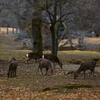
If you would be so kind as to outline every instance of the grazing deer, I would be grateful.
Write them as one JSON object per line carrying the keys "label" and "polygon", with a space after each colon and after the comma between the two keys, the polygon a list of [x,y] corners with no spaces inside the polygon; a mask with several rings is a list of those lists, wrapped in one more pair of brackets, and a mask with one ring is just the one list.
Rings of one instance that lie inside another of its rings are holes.
{"label": "grazing deer", "polygon": [[82,71],[83,71],[84,75],[84,80],[85,78],[85,72],[86,70],[90,70],[91,72],[89,78],[93,72],[93,76],[94,75],[94,71],[96,64],[96,62],[94,61],[87,61],[83,63],[82,63],[80,67],[78,69],[74,74],[74,79],[76,79],[77,78],[79,73]]}
{"label": "grazing deer", "polygon": [[11,78],[16,76],[16,74],[18,63],[17,61],[12,61],[9,66],[9,69],[7,74],[8,78],[11,77]]}
{"label": "grazing deer", "polygon": [[52,61],[55,69],[55,62],[56,64],[57,62],[62,69],[62,63],[58,58],[56,55],[50,54],[44,54],[42,57],[47,59],[51,61],[51,63]]}
{"label": "grazing deer", "polygon": [[48,59],[42,58],[41,57],[38,61],[39,65],[36,73],[36,75],[38,71],[40,68],[40,70],[43,76],[42,68],[45,68],[46,70],[46,74],[45,74],[46,76],[49,68],[51,71],[51,76],[53,73],[53,69],[51,65],[51,63]]}
{"label": "grazing deer", "polygon": [[15,57],[11,57],[8,62],[9,64],[13,61],[16,61]]}
{"label": "grazing deer", "polygon": [[41,58],[43,58],[41,57],[43,56],[38,53],[31,52],[27,54],[26,55],[27,58],[28,56],[27,65],[29,60],[30,61],[32,59],[36,60],[35,61],[35,64],[37,60]]}

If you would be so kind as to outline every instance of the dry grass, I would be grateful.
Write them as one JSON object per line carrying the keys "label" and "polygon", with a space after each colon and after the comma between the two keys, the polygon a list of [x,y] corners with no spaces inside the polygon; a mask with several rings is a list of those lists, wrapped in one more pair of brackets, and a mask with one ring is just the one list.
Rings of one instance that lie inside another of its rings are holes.
{"label": "dry grass", "polygon": [[[97,38],[98,37],[94,38],[90,37],[85,37],[83,43],[83,50],[86,51],[96,51],[100,52],[100,41],[99,37]],[[62,50],[75,50],[77,49],[73,47],[73,48],[68,44],[67,44],[61,48],[59,49]],[[78,39],[76,38],[77,39],[72,39],[72,41],[73,45],[78,47]],[[63,44],[64,43],[66,43],[64,42],[68,40],[67,39],[63,39],[59,45],[59,46]]]}
{"label": "dry grass", "polygon": [[[85,37],[84,40],[83,44],[85,45],[86,44],[100,44],[100,38],[98,37],[99,38],[95,37],[97,38],[92,37],[94,38],[90,37]],[[78,44],[78,38],[74,39],[72,39],[72,43],[77,44]],[[59,46],[66,42],[67,40],[68,39],[64,39],[60,42]],[[71,45],[67,44],[63,47],[69,46]]]}

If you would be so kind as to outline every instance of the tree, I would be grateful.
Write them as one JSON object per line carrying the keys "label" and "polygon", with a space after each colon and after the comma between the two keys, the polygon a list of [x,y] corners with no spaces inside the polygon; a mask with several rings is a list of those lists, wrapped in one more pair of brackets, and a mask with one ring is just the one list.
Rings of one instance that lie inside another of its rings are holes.
{"label": "tree", "polygon": [[[97,25],[96,21],[97,23],[97,19],[99,24],[99,20],[96,18],[100,18],[96,15],[99,14],[96,9],[98,8],[96,2],[94,0],[88,1],[80,0],[77,2],[73,0],[69,1],[69,3],[73,5],[73,9],[74,7],[77,8],[76,11],[78,8],[78,12],[76,13],[70,14],[68,18],[67,16],[65,21],[64,19],[64,23],[66,26],[65,28],[69,30],[66,30],[66,33],[70,34],[69,37],[68,41],[66,41],[63,45],[62,44],[59,48],[63,46],[68,43],[73,47],[79,49],[83,49],[83,41],[84,37],[88,35],[89,32],[95,29],[95,26],[97,29]],[[77,37],[78,39],[79,47],[75,47],[71,41],[74,37],[75,38]]]}
{"label": "tree", "polygon": [[[33,14],[34,11],[36,11],[39,13],[42,20],[42,22],[44,22],[50,25],[50,29],[52,41],[52,54],[58,55],[57,54],[57,52],[59,48],[58,45],[59,43],[62,38],[59,39],[59,42],[58,41],[58,35],[62,26],[63,23],[65,23],[67,27],[65,30],[65,34],[67,34],[69,35],[68,40],[64,45],[69,42],[72,47],[73,45],[73,43],[71,43],[71,39],[75,37],[76,35],[74,34],[78,33],[80,34],[84,32],[84,33],[97,26],[99,26],[99,20],[100,16],[98,12],[95,11],[98,10],[99,12],[99,6],[96,6],[97,5],[95,1],[95,0],[88,1],[81,0],[77,1],[73,0],[12,0],[14,1],[8,0],[1,0],[0,3],[0,11],[1,17],[5,22],[11,26],[16,25],[17,25],[23,34],[27,33],[28,29],[30,28],[32,24]],[[26,37],[25,35],[22,35],[20,36],[22,39]],[[9,19],[3,19],[7,17],[9,17]],[[61,34],[62,36],[60,37],[64,36],[62,32]],[[99,5],[99,0],[97,0]],[[2,12],[7,12],[6,14]],[[12,19],[14,20],[12,23]],[[83,31],[80,33],[78,32]],[[32,23],[31,24],[27,24],[30,23]],[[24,40],[23,43],[25,42]],[[3,13],[3,17],[2,15]],[[25,23],[26,21],[26,25]],[[25,37],[22,37],[23,36]],[[80,44],[80,41],[79,42]]]}
{"label": "tree", "polygon": [[[41,0],[43,1],[37,0],[38,1],[34,0],[33,1],[31,0],[27,0],[31,5],[35,6],[35,8],[39,9],[37,10],[41,12],[42,18],[45,18],[43,19],[47,21],[44,21],[49,24],[50,24],[50,28],[52,41],[52,54],[57,55],[58,47],[58,32],[63,20],[70,14],[72,14],[78,11],[70,10],[73,9],[73,7],[68,1],[64,0]],[[69,8],[70,8],[72,9],[69,10]]]}
{"label": "tree", "polygon": [[32,20],[32,29],[33,43],[33,52],[37,52],[42,55],[42,41],[41,28],[41,19],[40,18],[36,18]]}
{"label": "tree", "polygon": [[[1,1],[0,2],[0,16],[3,21],[3,26],[7,25],[7,26],[11,27],[15,27],[15,28],[19,29],[20,33],[21,34],[16,34],[17,38],[16,40],[17,40],[17,43],[19,43],[18,41],[22,41],[20,43],[23,43],[23,47],[26,48],[27,48],[26,43],[30,44],[30,45],[32,44],[30,40],[29,42],[29,37],[33,37],[32,36],[32,29],[29,28],[32,27],[32,17],[33,17],[32,13],[34,12],[34,8],[28,3],[24,0],[19,0],[21,1],[17,0],[12,0],[14,1],[9,0],[5,2],[5,0]],[[15,37],[15,34],[14,35]],[[31,36],[30,35],[31,33]]]}
{"label": "tree", "polygon": [[[50,25],[50,29],[52,42],[52,54],[57,55],[57,52],[60,47],[58,47],[58,34],[61,27],[64,21],[65,25],[66,23],[67,29],[66,34],[69,34],[68,41],[62,45],[66,45],[64,44],[69,43],[72,47],[73,45],[72,40],[76,35],[71,33],[78,33],[76,34],[80,33],[78,31],[82,32],[79,34],[84,33],[89,30],[89,27],[92,28],[90,27],[92,22],[91,17],[95,17],[93,16],[94,12],[92,9],[92,4],[94,4],[94,2],[92,1],[89,2],[89,1],[79,0],[78,2],[73,0],[69,1],[71,0],[27,0],[31,5],[35,7],[35,9],[37,9],[40,13],[41,11],[41,15],[44,20],[44,22]],[[84,36],[82,34],[82,37],[78,37],[79,42],[79,46],[81,47],[83,40]],[[86,5],[90,4],[89,5],[89,6]],[[60,39],[61,41],[61,38]]]}

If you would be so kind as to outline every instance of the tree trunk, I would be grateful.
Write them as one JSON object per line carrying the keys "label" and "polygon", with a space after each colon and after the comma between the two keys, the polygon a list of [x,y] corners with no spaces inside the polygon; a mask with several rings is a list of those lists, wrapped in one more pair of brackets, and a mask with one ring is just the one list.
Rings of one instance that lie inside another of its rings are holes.
{"label": "tree trunk", "polygon": [[55,41],[56,43],[55,38],[52,37],[52,46],[51,50],[53,55],[57,55],[56,54],[55,50],[56,52],[56,49],[55,46],[56,48],[55,44],[56,44]]}
{"label": "tree trunk", "polygon": [[42,54],[42,41],[41,28],[41,20],[38,18],[34,19],[32,21],[32,29],[33,43],[33,52],[38,52],[36,53]]}
{"label": "tree trunk", "polygon": [[58,35],[57,33],[56,40],[56,56],[58,52]]}
{"label": "tree trunk", "polygon": [[51,33],[52,37],[52,46],[51,50],[53,55],[57,55],[57,43],[55,33],[55,26],[50,26]]}

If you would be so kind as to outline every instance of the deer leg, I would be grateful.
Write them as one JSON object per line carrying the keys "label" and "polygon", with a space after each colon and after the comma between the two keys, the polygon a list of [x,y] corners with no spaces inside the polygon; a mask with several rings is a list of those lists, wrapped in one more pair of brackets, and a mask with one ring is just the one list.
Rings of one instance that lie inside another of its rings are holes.
{"label": "deer leg", "polygon": [[15,71],[13,71],[13,77],[15,77]]}
{"label": "deer leg", "polygon": [[14,77],[15,71],[13,69],[12,73],[12,77]]}
{"label": "deer leg", "polygon": [[95,70],[93,70],[93,74],[94,78],[95,76],[94,73],[95,75]]}
{"label": "deer leg", "polygon": [[93,71],[91,69],[91,72],[89,76],[89,79]]}
{"label": "deer leg", "polygon": [[16,75],[16,73],[17,69],[15,72],[15,77]]}
{"label": "deer leg", "polygon": [[47,75],[48,69],[47,67],[46,69],[46,74],[44,75]]}
{"label": "deer leg", "polygon": [[7,75],[9,79],[9,71],[7,74]]}
{"label": "deer leg", "polygon": [[55,67],[56,65],[54,62],[53,65],[54,73],[56,73]]}
{"label": "deer leg", "polygon": [[42,68],[40,68],[40,70],[43,76]]}
{"label": "deer leg", "polygon": [[14,72],[14,77],[16,77],[16,69]]}
{"label": "deer leg", "polygon": [[12,70],[11,74],[12,78],[14,74]]}
{"label": "deer leg", "polygon": [[13,74],[12,70],[10,73],[10,77],[12,78]]}
{"label": "deer leg", "polygon": [[33,66],[35,66],[36,62],[35,58],[34,61]]}
{"label": "deer leg", "polygon": [[94,73],[96,72],[93,70],[91,70],[90,77],[93,72],[93,76],[95,77]]}

